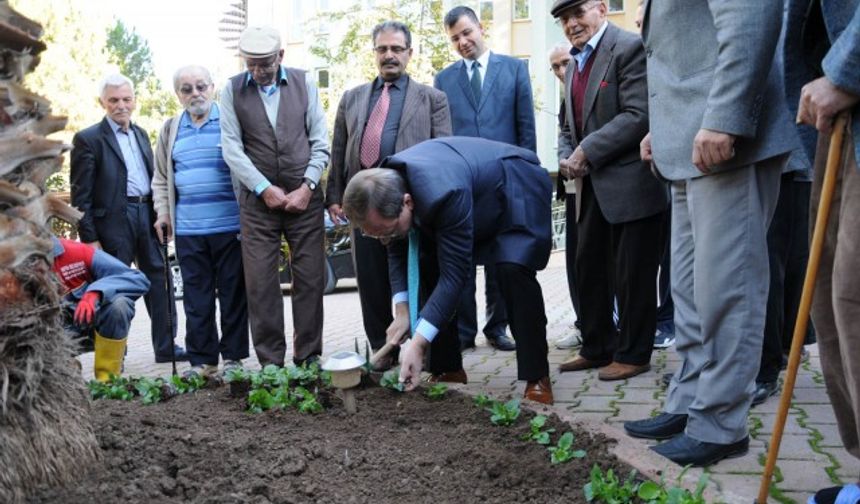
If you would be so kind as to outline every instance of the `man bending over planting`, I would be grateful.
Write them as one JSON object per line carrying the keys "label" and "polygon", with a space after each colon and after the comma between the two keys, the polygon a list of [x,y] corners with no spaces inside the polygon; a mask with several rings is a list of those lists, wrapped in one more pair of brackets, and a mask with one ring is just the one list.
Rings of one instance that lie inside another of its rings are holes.
{"label": "man bending over planting", "polygon": [[53,268],[62,285],[64,296],[64,311],[67,316],[67,330],[79,338],[93,330],[95,355],[94,362],[94,374],[97,381],[105,382],[113,375],[120,375],[131,321],[134,315],[136,299],[148,292],[151,283],[141,271],[130,268],[114,257],[91,246],[70,240],[53,238],[54,246]]}

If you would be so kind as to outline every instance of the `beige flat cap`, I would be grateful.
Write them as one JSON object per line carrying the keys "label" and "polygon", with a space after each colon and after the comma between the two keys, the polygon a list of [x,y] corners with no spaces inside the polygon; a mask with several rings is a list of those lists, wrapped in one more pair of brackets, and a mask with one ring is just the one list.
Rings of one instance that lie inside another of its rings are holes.
{"label": "beige flat cap", "polygon": [[239,52],[243,57],[254,58],[266,57],[277,53],[281,47],[281,39],[277,30],[268,26],[252,26],[245,29],[242,33],[239,40],[238,45]]}

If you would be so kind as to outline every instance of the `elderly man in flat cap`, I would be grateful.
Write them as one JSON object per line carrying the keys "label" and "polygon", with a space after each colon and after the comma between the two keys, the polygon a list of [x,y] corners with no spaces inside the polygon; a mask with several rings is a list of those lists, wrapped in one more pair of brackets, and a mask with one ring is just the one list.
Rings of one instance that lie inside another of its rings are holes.
{"label": "elderly man in flat cap", "polygon": [[325,117],[317,89],[304,71],[280,65],[284,54],[278,32],[271,27],[249,27],[241,35],[238,46],[247,70],[229,79],[222,92],[221,123],[223,156],[238,184],[242,249],[252,339],[260,363],[283,366],[286,352],[282,296],[279,283],[278,262],[283,238],[289,247],[292,278],[293,344],[293,362],[298,364],[315,362],[322,353],[323,297],[325,275],[323,194],[318,184],[329,155]]}
{"label": "elderly man in flat cap", "polygon": [[[639,142],[648,130],[648,117],[645,52],[640,38],[617,27],[606,19],[607,7],[603,0],[557,0],[551,9],[572,45],[572,59],[565,75],[566,119],[559,137],[559,175],[576,183],[576,222],[578,237],[575,264],[575,276],[583,314],[582,345],[578,355],[560,365],[561,372],[599,368],[598,378],[606,381],[627,379],[649,370],[656,323],[656,291],[654,285],[659,257],[658,236],[663,214],[668,209],[668,195],[665,185],[655,178],[639,157]],[[618,331],[613,321],[613,298],[617,298],[619,309]]]}

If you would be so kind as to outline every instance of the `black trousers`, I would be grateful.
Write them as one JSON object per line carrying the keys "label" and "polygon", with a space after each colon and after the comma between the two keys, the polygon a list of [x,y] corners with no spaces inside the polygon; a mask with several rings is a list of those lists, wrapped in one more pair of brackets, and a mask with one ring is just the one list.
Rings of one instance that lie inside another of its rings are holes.
{"label": "black trousers", "polygon": [[[504,302],[500,294],[495,265],[484,265],[485,283],[486,310],[485,314],[486,320],[483,332],[487,338],[494,338],[505,335],[508,322]],[[474,344],[477,333],[476,273],[474,265],[470,270],[470,275],[466,280],[458,308],[458,328],[460,341],[470,345]]]}
{"label": "black trousers", "polygon": [[154,230],[150,205],[146,203],[128,203],[126,209],[129,241],[121,241],[118,250],[104,250],[129,266],[133,261],[139,270],[145,274],[150,283],[150,288],[143,298],[151,321],[151,336],[154,353],[158,357],[169,358],[177,330],[177,318],[174,314],[171,326],[168,320],[168,304],[175,306],[172,277],[168,275],[165,281],[166,258],[162,257],[161,248]]}
{"label": "black trousers", "polygon": [[[241,244],[236,231],[199,236],[176,236],[176,251],[181,270],[184,288],[183,302],[186,316],[186,347],[191,365],[218,365],[220,355],[226,360],[239,360],[249,357],[249,337],[248,314],[242,259]],[[220,320],[221,336],[220,341],[216,324],[216,296],[220,310]]]}
{"label": "black trousers", "polygon": [[576,284],[575,262],[578,243],[578,235],[576,219],[576,211],[575,194],[565,194],[565,216],[566,220],[565,249],[566,270],[569,293],[577,319],[574,325],[581,330],[582,328],[582,313],[580,309],[580,302]]}
{"label": "black trousers", "polygon": [[[778,378],[784,353],[789,350],[797,316],[809,252],[809,207],[811,182],[794,181],[794,172],[782,174],[779,196],[776,209],[767,234],[770,277],[761,363],[756,382],[774,381]],[[805,337],[805,344],[815,343],[814,331],[810,320]]]}
{"label": "black trousers", "polygon": [[[583,322],[582,334],[583,344],[579,354],[590,360],[613,360],[620,363],[639,365],[650,363],[656,327],[656,295],[655,282],[661,245],[658,239],[663,213],[625,223],[611,224],[604,217],[594,193],[591,178],[587,176],[584,180],[578,227],[579,239],[576,264],[577,289],[580,295],[580,304],[586,316]],[[619,310],[618,332],[613,323],[613,296],[617,297]]]}
{"label": "black trousers", "polygon": [[387,249],[379,240],[365,237],[359,229],[354,228],[351,243],[364,329],[371,346],[375,350],[380,348],[386,343],[386,330],[393,320],[392,309],[392,295],[390,287],[387,254]]}
{"label": "black trousers", "polygon": [[661,245],[660,260],[657,283],[658,287],[658,305],[656,318],[658,326],[670,324],[674,327],[674,304],[671,296],[670,267],[671,247],[670,249],[671,235],[671,204],[669,208],[663,215],[663,219],[661,226],[659,241]]}

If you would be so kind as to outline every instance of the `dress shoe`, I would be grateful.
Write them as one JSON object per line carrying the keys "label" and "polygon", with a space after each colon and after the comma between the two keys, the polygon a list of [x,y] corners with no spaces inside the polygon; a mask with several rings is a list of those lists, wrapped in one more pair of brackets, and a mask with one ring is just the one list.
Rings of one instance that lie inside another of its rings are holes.
{"label": "dress shoe", "polygon": [[[184,347],[176,344],[174,349],[176,362],[189,361],[190,357]],[[168,363],[172,362],[172,356],[169,354],[163,355],[155,354],[155,363]]]}
{"label": "dress shoe", "polygon": [[728,444],[711,443],[697,440],[685,434],[682,434],[664,443],[651,447],[652,450],[682,466],[692,465],[697,467],[708,466],[716,463],[723,459],[742,456],[748,452],[749,446],[749,435],[739,441]]}
{"label": "dress shoe", "polygon": [[548,376],[534,381],[528,381],[525,389],[524,398],[529,400],[548,405],[554,405],[554,399],[551,387],[551,383]]}
{"label": "dress shoe", "polygon": [[468,380],[467,375],[464,369],[459,370],[432,374],[426,379],[427,383],[433,384],[442,382],[453,383],[459,383],[466,384]]}
{"label": "dress shoe", "polygon": [[319,365],[320,357],[319,355],[312,355],[303,360],[298,360],[294,359],[293,362],[296,367],[303,367],[301,366],[309,367],[315,364]]}
{"label": "dress shoe", "polygon": [[486,337],[488,345],[500,351],[512,351],[516,350],[516,345],[513,339],[504,334],[493,337],[487,335]]}
{"label": "dress shoe", "polygon": [[756,382],[756,387],[754,393],[753,392],[752,406],[756,406],[765,402],[768,398],[777,394],[779,390],[778,383],[775,381],[767,381],[765,382]]}
{"label": "dress shoe", "polygon": [[624,380],[638,375],[648,371],[651,369],[650,364],[637,365],[613,362],[606,366],[601,368],[598,373],[598,379],[604,381]]}
{"label": "dress shoe", "polygon": [[463,352],[463,351],[476,348],[476,345],[474,341],[462,341],[461,339],[460,344],[460,351]]}
{"label": "dress shoe", "polygon": [[604,360],[590,360],[585,358],[580,355],[578,355],[560,364],[559,368],[559,372],[564,372],[585,370],[589,369],[602,367],[607,365],[612,361]]}
{"label": "dress shoe", "polygon": [[568,349],[577,347],[582,345],[581,331],[574,326],[572,331],[567,335],[555,341],[556,348],[561,349]]}
{"label": "dress shoe", "polygon": [[675,373],[664,373],[661,377],[661,383],[663,387],[668,388],[669,385],[674,374]]}
{"label": "dress shoe", "polygon": [[848,485],[831,487],[819,490],[806,502],[809,504],[822,504],[851,503],[860,502],[860,485],[856,484],[846,484]]}
{"label": "dress shoe", "polygon": [[624,428],[628,435],[633,437],[658,440],[667,439],[683,432],[686,426],[688,415],[684,414],[673,414],[664,412],[655,417],[641,420],[624,422]]}

